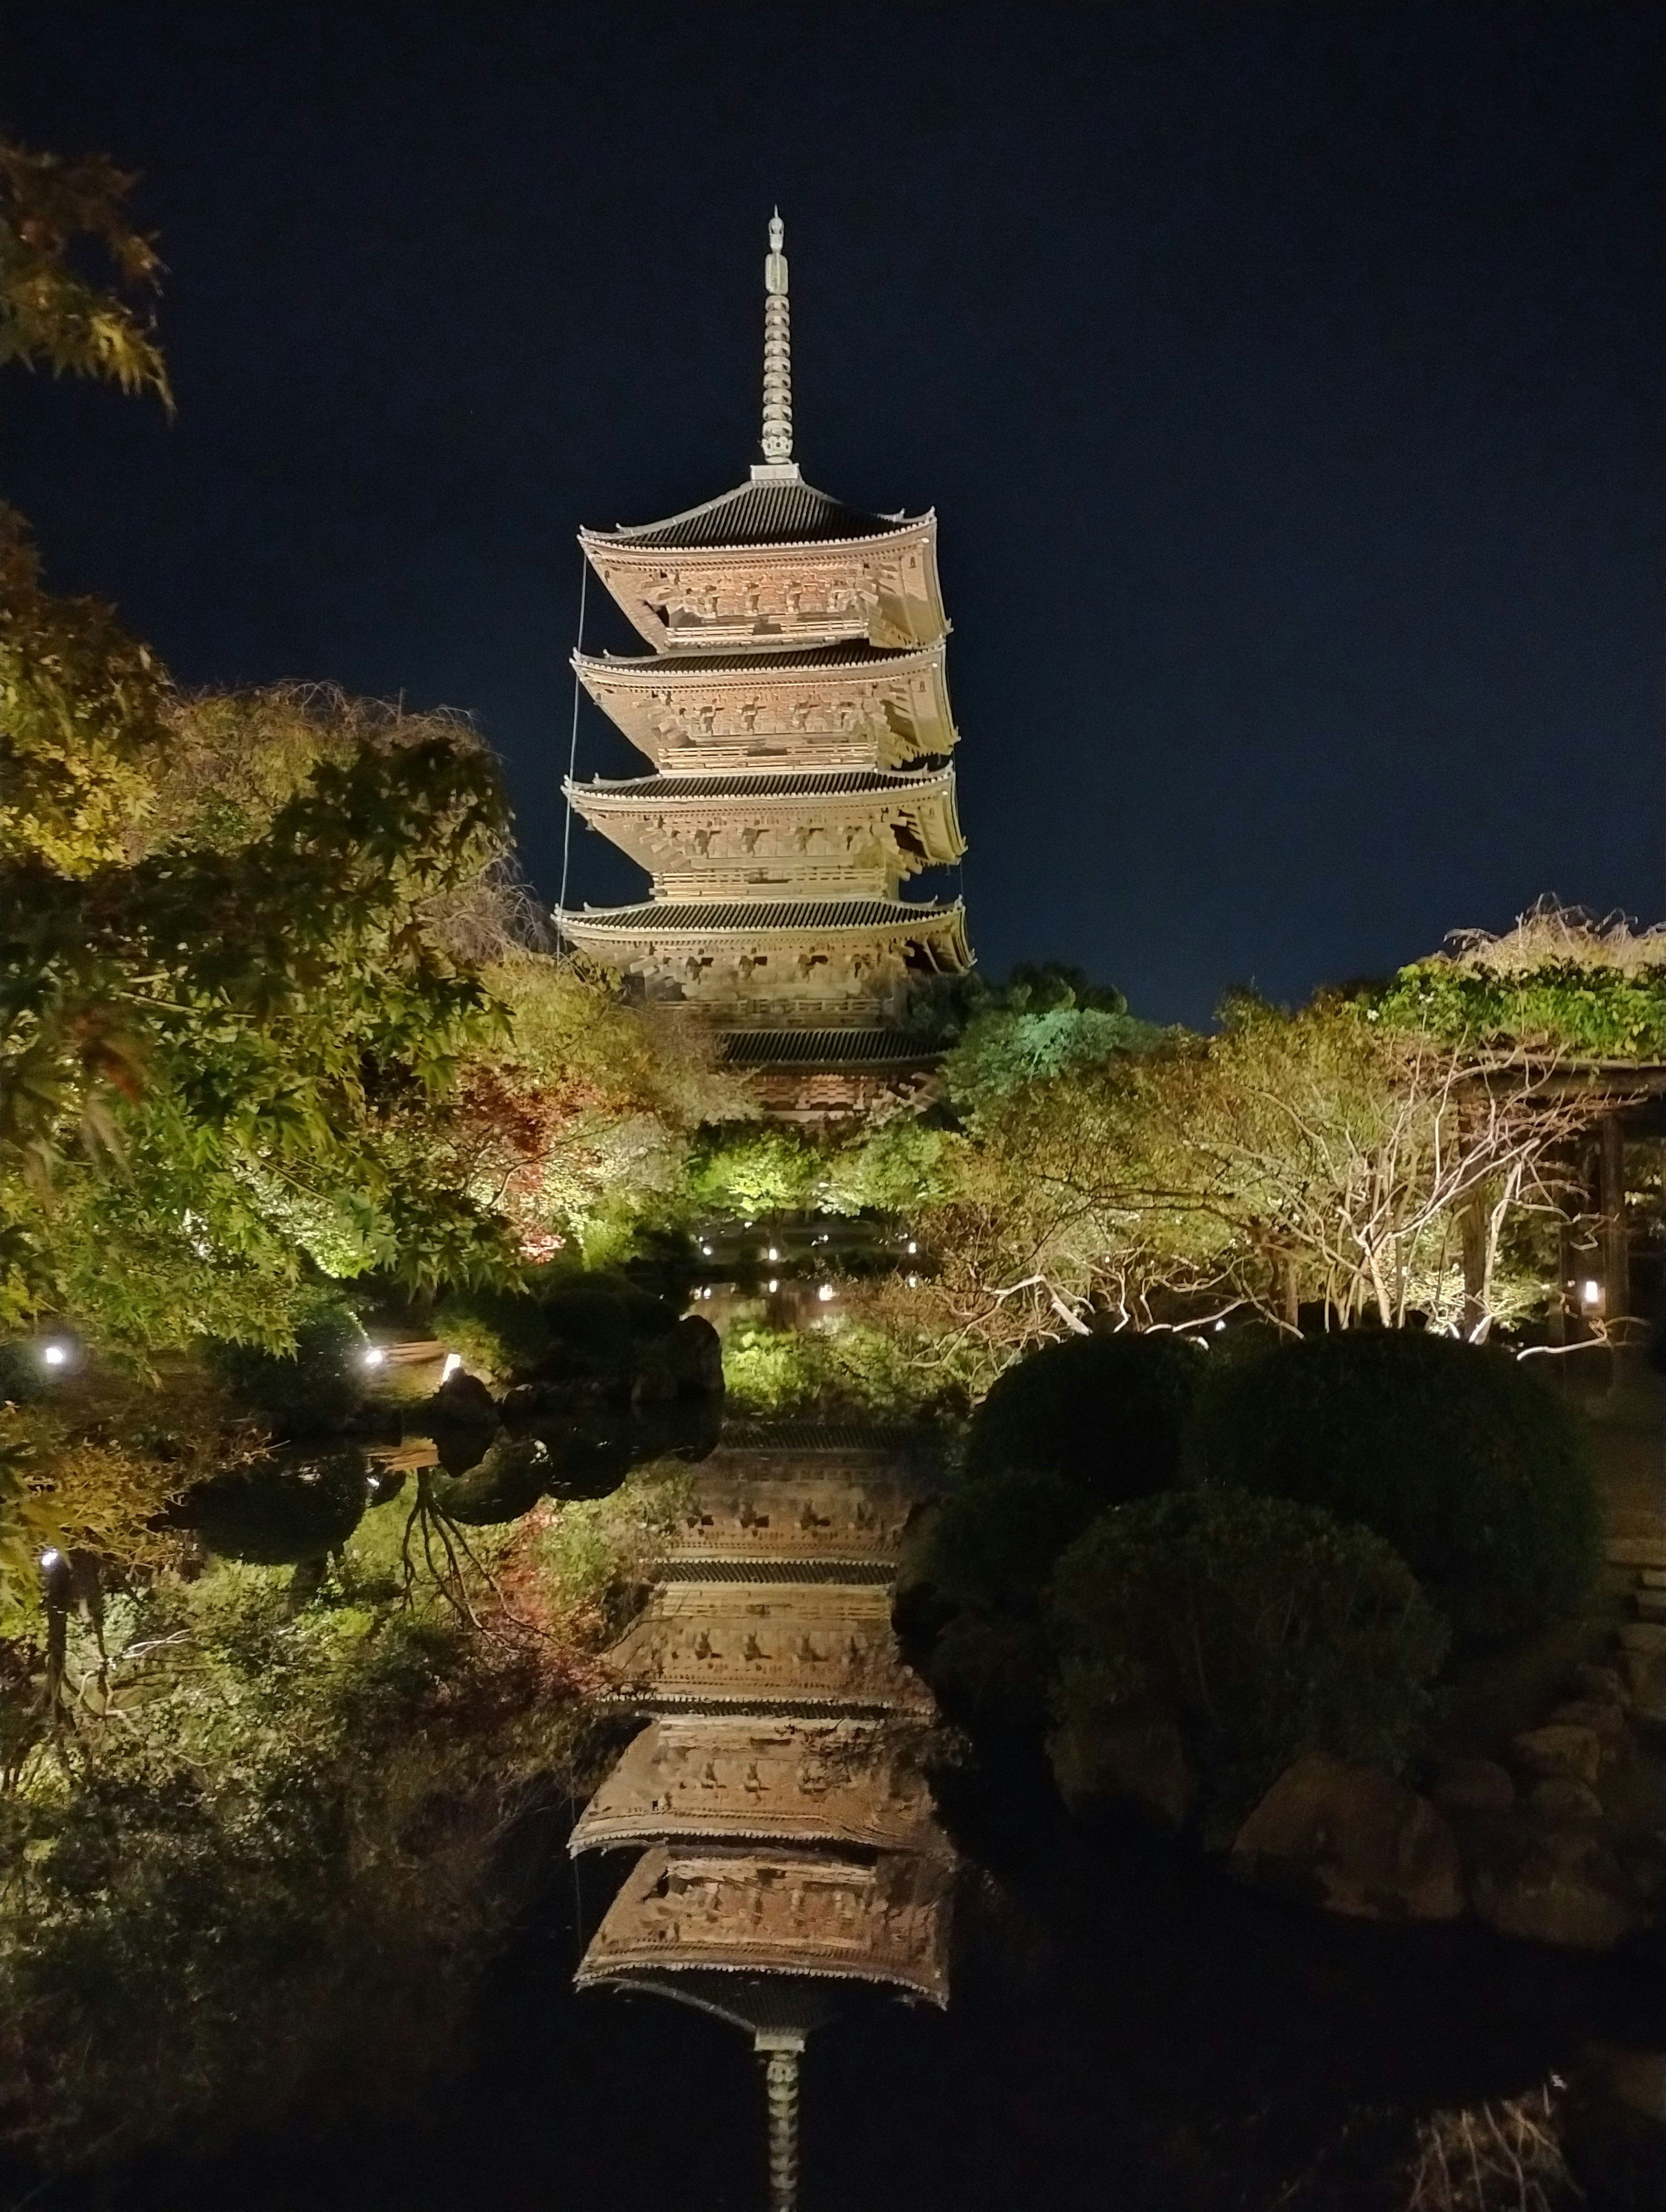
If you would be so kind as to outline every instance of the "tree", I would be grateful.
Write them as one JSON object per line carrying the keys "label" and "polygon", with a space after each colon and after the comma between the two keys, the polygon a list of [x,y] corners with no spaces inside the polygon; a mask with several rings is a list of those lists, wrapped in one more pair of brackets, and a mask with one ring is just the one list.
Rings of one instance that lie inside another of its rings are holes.
{"label": "tree", "polygon": [[[173,402],[165,363],[138,303],[155,290],[162,270],[152,238],[134,228],[125,212],[126,198],[137,180],[100,155],[72,160],[0,142],[0,364],[7,361],[112,382],[129,392],[151,389],[172,411]],[[79,273],[71,256],[82,240],[101,253],[113,280],[101,286]]]}

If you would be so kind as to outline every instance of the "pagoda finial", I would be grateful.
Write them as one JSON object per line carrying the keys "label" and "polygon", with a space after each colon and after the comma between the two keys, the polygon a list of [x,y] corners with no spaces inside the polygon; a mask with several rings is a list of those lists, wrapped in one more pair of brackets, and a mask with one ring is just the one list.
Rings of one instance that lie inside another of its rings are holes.
{"label": "pagoda finial", "polygon": [[766,295],[762,447],[764,468],[769,474],[798,475],[792,456],[793,439],[787,260],[783,251],[784,226],[777,207],[769,223],[769,248],[764,270]]}

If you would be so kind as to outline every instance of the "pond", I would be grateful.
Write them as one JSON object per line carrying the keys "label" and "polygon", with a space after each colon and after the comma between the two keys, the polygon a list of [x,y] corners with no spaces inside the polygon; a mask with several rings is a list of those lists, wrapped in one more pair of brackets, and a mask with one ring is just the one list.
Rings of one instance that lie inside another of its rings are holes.
{"label": "pond", "polygon": [[[990,2212],[1023,2205],[1182,2212],[1404,2205],[1389,2179],[1421,2114],[1530,2094],[1595,2045],[1666,2049],[1666,1975],[1645,1957],[1594,1957],[1502,1942],[1471,1923],[1405,1930],[1335,1919],[1248,1893],[1177,1848],[1091,1838],[1066,1820],[1039,1762],[976,1773],[935,1763],[928,1701],[891,1640],[888,1582],[903,1522],[931,1478],[930,1453],[904,1436],[733,1424],[697,1465],[652,1600],[612,1656],[623,1753],[588,1808],[575,1807],[570,1855],[549,1847],[544,1887],[491,1978],[464,2070],[401,2120],[258,2143],[198,2167],[161,2160],[97,2202],[121,2212],[398,2204],[410,2212],[601,2201],[619,2210],[779,2205]],[[451,1494],[514,1479],[481,1459]]]}

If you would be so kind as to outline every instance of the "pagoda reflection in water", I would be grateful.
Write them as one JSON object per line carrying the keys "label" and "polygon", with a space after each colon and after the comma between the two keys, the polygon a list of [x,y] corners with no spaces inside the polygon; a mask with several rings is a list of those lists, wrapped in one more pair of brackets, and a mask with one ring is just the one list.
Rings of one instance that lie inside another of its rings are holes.
{"label": "pagoda reflection in water", "polygon": [[903,1528],[919,1487],[908,1439],[876,1431],[789,1425],[767,1430],[735,1426],[691,1478],[689,1504],[647,1607],[611,1655],[618,1698],[650,1717],[574,1829],[573,1852],[629,1847],[641,1852],[580,1963],[578,1984],[655,1991],[730,2021],[750,2033],[768,2069],[772,2212],[796,2204],[798,2063],[810,2032],[831,2014],[841,1984],[879,1984],[912,1999],[946,2003],[952,1854],[937,1824],[918,1760],[933,1713],[928,1692],[897,1657],[889,1626],[889,1588]]}

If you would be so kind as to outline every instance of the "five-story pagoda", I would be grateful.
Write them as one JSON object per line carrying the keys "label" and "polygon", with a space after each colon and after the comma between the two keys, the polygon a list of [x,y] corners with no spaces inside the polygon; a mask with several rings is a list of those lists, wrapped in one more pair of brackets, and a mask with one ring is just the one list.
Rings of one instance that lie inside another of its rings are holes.
{"label": "five-story pagoda", "polygon": [[574,655],[585,689],[652,766],[648,775],[565,785],[569,804],[651,873],[650,899],[625,908],[563,909],[556,917],[567,940],[637,981],[647,996],[706,1008],[721,1023],[732,1063],[757,1069],[776,1110],[818,1113],[865,1104],[921,1068],[923,1054],[905,1029],[909,985],[970,964],[961,903],[924,903],[901,896],[907,878],[956,861],[964,849],[948,757],[957,741],[943,675],[946,629],[935,562],[935,516],[873,516],[806,484],[793,455],[787,272],[778,215],[767,260],[762,460],[738,489],[666,522],[580,533],[586,557],[653,652],[635,657]]}

